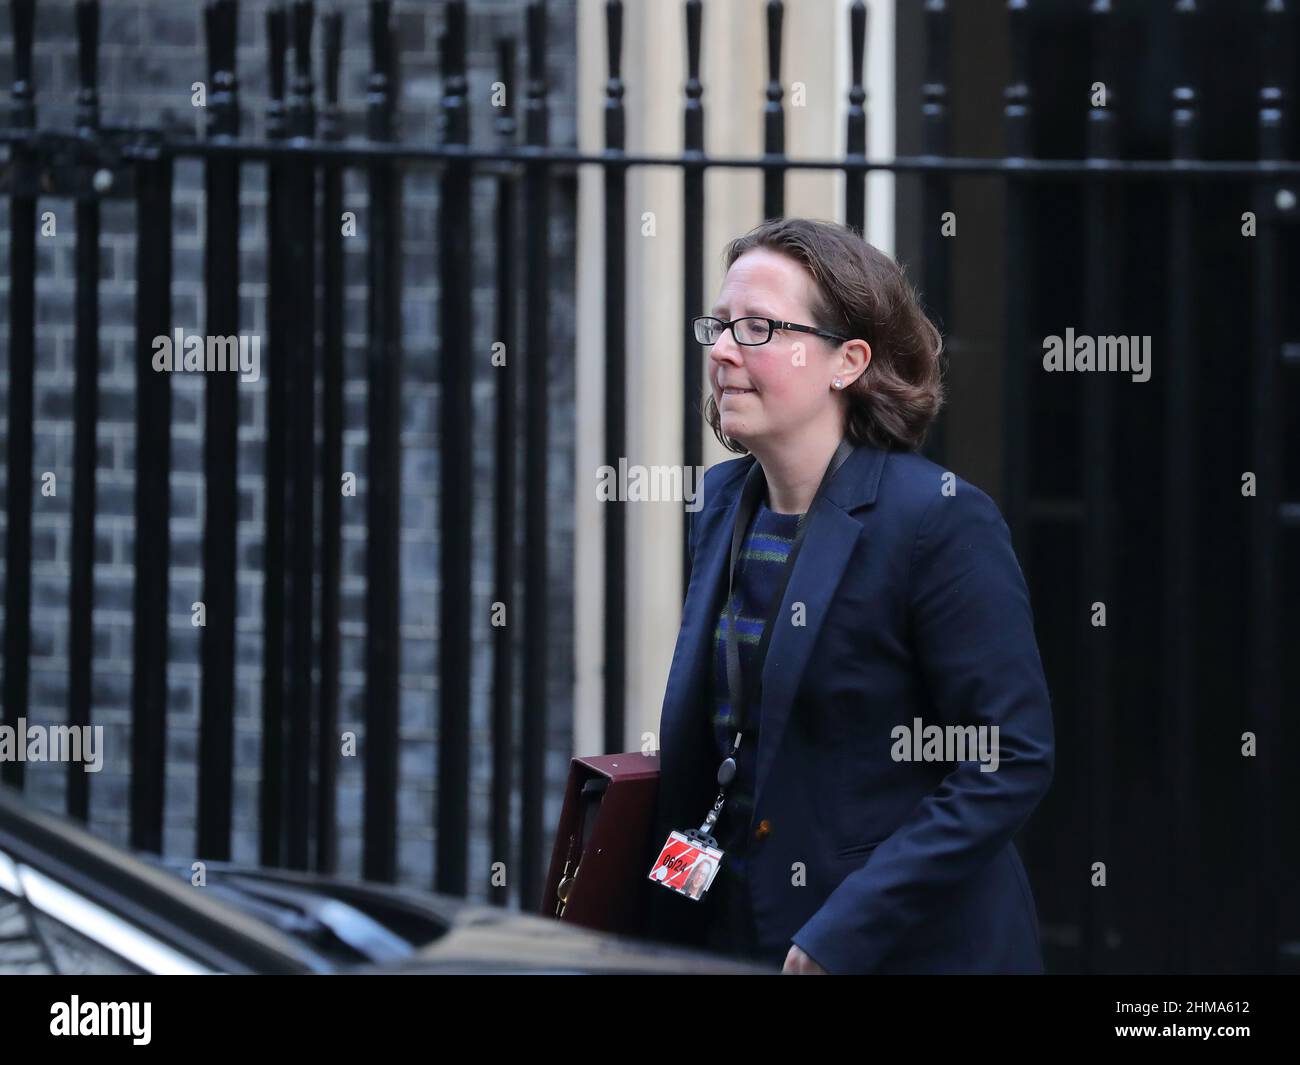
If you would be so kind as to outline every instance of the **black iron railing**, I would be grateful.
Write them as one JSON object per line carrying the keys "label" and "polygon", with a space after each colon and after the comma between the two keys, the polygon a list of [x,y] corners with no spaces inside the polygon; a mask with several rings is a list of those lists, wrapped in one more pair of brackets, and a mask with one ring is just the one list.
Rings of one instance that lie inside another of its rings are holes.
{"label": "black iron railing", "polygon": [[[338,90],[342,16],[324,16],[321,90],[312,79],[313,3],[273,8],[268,19],[271,106],[264,139],[241,133],[233,0],[206,6],[210,95],[206,136],[101,126],[96,93],[97,2],[77,4],[81,78],[75,131],[40,128],[31,70],[35,0],[13,0],[14,84],[4,142],[11,227],[3,720],[26,712],[30,639],[33,399],[37,204],[46,197],[72,197],[77,209],[76,374],[69,723],[90,722],[99,204],[105,196],[134,196],[138,215],[136,348],[169,333],[173,163],[200,159],[206,178],[204,290],[208,334],[238,333],[240,168],[254,162],[269,166],[269,276],[268,384],[264,638],[264,684],[260,822],[262,862],[331,870],[336,863],[334,735],[338,725],[340,502],[343,409],[341,188],[348,170],[365,175],[369,190],[367,399],[364,875],[382,881],[396,878],[398,742],[402,194],[405,174],[432,167],[439,181],[437,346],[444,352],[468,351],[474,180],[495,195],[495,334],[512,354],[499,374],[491,432],[471,423],[471,360],[440,360],[441,564],[436,887],[464,893],[468,836],[472,457],[476,438],[496,448],[492,556],[498,600],[507,601],[517,572],[512,547],[523,526],[523,657],[517,674],[504,628],[492,649],[492,853],[513,854],[509,813],[515,744],[523,756],[519,896],[529,907],[541,893],[549,632],[546,390],[552,372],[570,372],[570,353],[548,351],[550,191],[555,176],[597,166],[604,181],[604,461],[627,454],[627,178],[630,168],[667,165],[680,171],[684,193],[680,281],[686,308],[702,305],[706,263],[704,177],[711,168],[761,171],[765,217],[784,214],[784,175],[795,169],[843,173],[842,221],[863,232],[869,172],[919,176],[924,219],[920,283],[928,309],[952,337],[954,268],[940,222],[960,175],[1000,177],[1007,196],[998,270],[1005,272],[1003,510],[1023,559],[1037,526],[1063,518],[1078,526],[1088,597],[1106,601],[1116,584],[1115,407],[1108,384],[1095,376],[1079,390],[1086,475],[1078,499],[1032,494],[1031,382],[1038,369],[1033,191],[1043,181],[1074,181],[1084,189],[1083,316],[1095,333],[1122,332],[1114,267],[1125,238],[1114,220],[1118,194],[1152,181],[1166,190],[1170,240],[1164,250],[1169,338],[1189,367],[1202,355],[1190,309],[1204,255],[1191,221],[1197,184],[1234,181],[1250,188],[1256,220],[1249,456],[1260,494],[1250,516],[1248,712],[1256,735],[1269,738],[1249,779],[1250,853],[1260,861],[1252,955],[1263,969],[1277,959],[1275,853],[1281,724],[1279,568],[1283,532],[1300,524],[1300,503],[1284,499],[1278,378],[1300,349],[1285,342],[1283,237],[1295,220],[1300,161],[1287,157],[1288,94],[1294,59],[1291,4],[1270,0],[1258,4],[1260,56],[1256,160],[1202,160],[1196,75],[1207,54],[1195,0],[1172,1],[1178,80],[1169,108],[1169,158],[1119,159],[1119,106],[1102,95],[1087,112],[1084,158],[1035,158],[1029,0],[1005,4],[1009,54],[1002,157],[950,155],[951,10],[945,0],[924,0],[926,70],[920,105],[923,155],[885,160],[866,157],[866,5],[852,3],[842,45],[851,55],[844,157],[800,160],[786,156],[781,65],[784,4],[766,4],[767,78],[762,158],[710,156],[705,143],[701,0],[683,3],[687,64],[680,155],[626,151],[622,3],[605,4],[609,62],[602,152],[549,147],[544,3],[527,3],[522,133],[511,106],[495,114],[498,147],[471,146],[466,70],[467,4],[446,3],[441,143],[402,143],[395,134],[397,74],[389,3],[369,4],[371,62],[365,138],[344,138]],[[144,849],[161,849],[165,736],[171,385],[142,355],[138,367],[131,841]],[[235,644],[236,382],[228,373],[206,379],[204,594],[198,853],[228,858],[231,830]],[[1196,787],[1196,633],[1195,430],[1198,372],[1166,375],[1163,621],[1168,810],[1190,809]],[[1087,780],[1086,853],[1106,853],[1113,821],[1111,763],[1120,692],[1113,639],[1103,628],[1088,635],[1078,697],[1086,741],[1070,754]],[[604,735],[607,752],[625,749],[627,518],[623,502],[605,506]],[[683,465],[698,467],[704,458],[699,345],[682,330]],[[1109,905],[1081,874],[1067,879],[1079,913],[1082,968],[1104,969]],[[1111,81],[1109,37],[1117,4],[1093,0],[1089,48],[1096,83]],[[1190,922],[1186,898],[1173,891],[1169,959],[1185,958]],[[87,817],[85,778],[69,773],[68,813]],[[1179,835],[1168,844],[1174,885],[1192,877]],[[941,417],[926,452],[943,464],[951,429]],[[501,42],[499,79],[515,84],[514,42]],[[319,446],[310,396],[319,382],[325,402]],[[510,706],[522,695],[523,735],[513,735]],[[21,787],[22,764],[5,763],[0,776]],[[523,516],[512,507],[522,474]]]}

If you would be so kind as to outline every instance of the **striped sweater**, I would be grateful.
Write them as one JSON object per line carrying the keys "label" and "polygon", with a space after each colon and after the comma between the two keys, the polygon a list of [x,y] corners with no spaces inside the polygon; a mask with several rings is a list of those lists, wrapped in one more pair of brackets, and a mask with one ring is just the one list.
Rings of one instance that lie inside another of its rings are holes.
{"label": "striped sweater", "polygon": [[[766,616],[774,609],[800,516],[774,513],[761,500],[747,534],[737,563],[733,595],[738,653],[751,717],[737,759],[737,770],[714,833],[725,854],[709,894],[712,906],[707,945],[714,950],[744,957],[757,957],[748,885],[748,850],[760,722],[754,695],[758,685],[757,657]],[[740,720],[731,703],[726,664],[727,605],[724,601],[713,636],[713,706],[712,733],[719,762],[728,755]]]}

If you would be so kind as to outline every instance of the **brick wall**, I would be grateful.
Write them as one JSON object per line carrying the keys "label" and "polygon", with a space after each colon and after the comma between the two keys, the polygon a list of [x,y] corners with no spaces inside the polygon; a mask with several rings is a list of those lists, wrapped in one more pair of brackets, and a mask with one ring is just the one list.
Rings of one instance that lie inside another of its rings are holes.
{"label": "brick wall", "polygon": [[[407,177],[404,204],[401,734],[399,812],[399,878],[418,887],[432,882],[437,715],[438,491],[438,289],[434,240],[439,191],[432,171],[415,169]],[[93,722],[105,726],[106,768],[91,778],[91,828],[109,840],[125,843],[129,760],[132,625],[135,360],[150,355],[137,349],[133,328],[136,212],[131,201],[105,200],[101,252],[101,362],[94,627]],[[71,523],[74,253],[75,227],[71,201],[47,199],[37,209],[55,212],[57,235],[38,238],[36,411],[32,586],[33,630],[29,722],[51,724],[66,719],[68,582]],[[203,388],[200,374],[173,377],[171,553],[165,852],[188,861],[195,843],[200,630],[191,625],[190,605],[201,598]],[[574,184],[560,179],[553,189],[551,384],[551,601],[547,827],[554,825],[570,750],[572,711],[572,528],[573,408],[572,351]],[[490,759],[488,726],[494,382],[488,358],[493,337],[492,185],[475,184],[474,352],[446,353],[475,360],[475,537],[473,638],[470,893],[485,898],[490,862],[486,840]],[[191,84],[207,74],[200,5],[189,0],[115,0],[103,7],[100,80],[103,123],[117,125],[203,122],[190,100]],[[234,858],[256,862],[261,698],[265,376],[240,387],[237,637]],[[365,429],[364,353],[366,201],[364,181],[353,173],[346,183],[345,209],[357,210],[359,234],[345,243],[345,470],[358,472],[358,496],[344,500],[340,728],[357,732],[364,753]],[[425,0],[393,4],[403,78],[399,127],[404,141],[435,142],[441,85],[436,56],[445,5]],[[176,166],[172,326],[203,333],[203,195],[201,165],[186,159]],[[71,128],[77,72],[72,0],[41,0],[35,54],[38,121],[42,127]],[[266,349],[265,170],[251,164],[242,169],[240,329],[263,335],[263,366],[275,355]],[[479,1],[471,6],[470,98],[473,142],[494,143],[488,85],[496,78],[495,38],[507,32],[523,43],[523,3]],[[549,38],[552,143],[575,143],[576,22],[573,3],[552,3]],[[261,136],[266,102],[265,0],[240,3],[239,82],[244,135]],[[341,95],[350,136],[364,126],[364,88],[369,66],[365,1],[346,0]],[[340,873],[356,876],[360,871],[362,758],[339,761]],[[9,231],[7,201],[0,198],[0,447],[7,454]],[[62,809],[65,775],[63,766],[28,765],[27,789],[40,805]],[[12,44],[6,11],[0,31],[0,83],[12,82]],[[57,477],[57,496],[42,497],[38,478],[47,470]],[[509,616],[522,619],[522,587],[518,587]],[[517,107],[522,101],[522,81],[512,89]]]}

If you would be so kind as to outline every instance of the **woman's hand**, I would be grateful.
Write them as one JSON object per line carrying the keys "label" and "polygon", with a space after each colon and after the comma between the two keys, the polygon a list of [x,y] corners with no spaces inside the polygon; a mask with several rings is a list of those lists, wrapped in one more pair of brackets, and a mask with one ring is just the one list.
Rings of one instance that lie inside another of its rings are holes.
{"label": "woman's hand", "polygon": [[827,971],[819,965],[797,945],[792,945],[784,962],[782,974],[817,974],[828,975]]}

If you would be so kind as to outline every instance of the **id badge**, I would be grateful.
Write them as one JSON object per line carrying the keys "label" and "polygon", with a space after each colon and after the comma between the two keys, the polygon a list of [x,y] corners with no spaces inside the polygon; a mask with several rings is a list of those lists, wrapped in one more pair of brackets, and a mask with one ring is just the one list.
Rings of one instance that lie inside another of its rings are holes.
{"label": "id badge", "polygon": [[681,831],[672,831],[648,877],[667,888],[694,900],[700,900],[712,884],[723,855],[722,850],[690,838]]}

